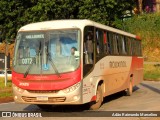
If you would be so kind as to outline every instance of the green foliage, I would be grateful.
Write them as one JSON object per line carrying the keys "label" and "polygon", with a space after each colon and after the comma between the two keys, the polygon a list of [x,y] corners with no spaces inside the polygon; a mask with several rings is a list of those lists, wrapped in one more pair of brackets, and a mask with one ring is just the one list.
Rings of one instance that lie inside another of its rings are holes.
{"label": "green foliage", "polygon": [[132,10],[134,0],[127,1],[125,0],[78,0],[80,1],[74,0],[15,0],[1,0],[0,3],[0,21],[1,25],[0,26],[0,30],[2,34],[1,37],[3,40],[8,39],[14,39],[19,28],[24,25],[32,22],[36,22],[49,20],[62,19],[88,19],[108,25],[114,26],[113,21],[117,18],[121,18],[123,14],[124,14],[126,10]]}
{"label": "green foliage", "polygon": [[125,0],[98,0],[100,1],[94,0],[84,0],[82,3],[81,8],[80,6],[78,18],[86,19],[90,19],[101,23],[104,24],[112,26],[114,26],[113,22],[115,21],[115,18],[120,18],[124,15],[126,10],[132,10],[134,2],[134,0],[127,1]]}
{"label": "green foliage", "polygon": [[5,78],[3,77],[4,78],[0,77],[0,91],[6,89],[10,89],[12,85],[12,84],[11,80],[8,80],[7,82],[7,86],[5,86]]}
{"label": "green foliage", "polygon": [[150,47],[147,45],[151,45],[150,46],[155,48],[160,48],[160,41],[159,43],[160,34],[159,29],[160,31],[160,17],[159,13],[154,13],[156,14],[143,14],[138,16],[134,16],[134,17],[125,21],[124,21],[120,23],[124,25],[122,26],[118,26],[118,23],[117,26],[121,29],[123,29],[128,32],[139,35],[143,40],[143,47],[149,48],[147,47]]}
{"label": "green foliage", "polygon": [[[16,33],[18,29],[22,24],[20,20],[19,20],[23,14],[25,10],[25,1],[21,2],[20,0],[16,1],[11,1],[1,0],[0,3],[0,23],[1,23],[0,27],[1,35],[2,33],[1,37],[3,40],[6,39],[11,39],[15,38]],[[27,9],[27,6],[26,7]]]}
{"label": "green foliage", "polygon": [[156,13],[152,14],[146,14],[136,15],[133,17],[129,19],[122,21],[121,21],[118,19],[117,18],[115,24],[117,28],[122,29],[126,31],[137,35],[141,37],[142,39],[143,51],[143,55],[148,57],[148,61],[160,61],[158,60],[160,57],[159,58],[160,52],[159,53],[160,44],[160,34],[159,30],[160,26],[160,15],[159,13]]}
{"label": "green foliage", "polygon": [[144,80],[151,80],[160,81],[160,66],[158,66],[150,64],[145,64],[144,67]]}

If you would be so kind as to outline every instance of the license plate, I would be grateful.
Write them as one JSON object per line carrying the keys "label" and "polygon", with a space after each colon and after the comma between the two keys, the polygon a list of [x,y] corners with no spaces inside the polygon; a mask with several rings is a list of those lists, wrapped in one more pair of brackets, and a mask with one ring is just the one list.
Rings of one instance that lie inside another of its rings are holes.
{"label": "license plate", "polygon": [[40,101],[48,101],[48,97],[46,96],[37,96],[37,100]]}

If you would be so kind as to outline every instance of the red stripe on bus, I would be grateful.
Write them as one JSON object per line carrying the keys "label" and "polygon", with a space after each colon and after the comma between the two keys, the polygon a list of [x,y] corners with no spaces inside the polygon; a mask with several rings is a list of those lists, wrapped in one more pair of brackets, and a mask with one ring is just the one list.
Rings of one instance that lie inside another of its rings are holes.
{"label": "red stripe on bus", "polygon": [[25,79],[24,76],[25,75],[18,73],[17,73],[13,71],[12,74],[12,82],[17,86],[23,89],[30,90],[59,90],[64,89],[73,85],[81,80],[81,68],[76,69],[78,70],[68,73],[60,74],[61,77],[59,77],[56,75],[42,75],[44,76],[36,75],[29,75],[29,73]]}
{"label": "red stripe on bus", "polygon": [[[141,57],[133,56],[132,59],[130,71],[130,76],[132,73],[133,77],[132,75],[133,79],[132,80],[133,85],[137,85],[135,84],[140,82],[141,80],[142,82],[143,76],[144,75],[140,72],[144,71],[142,69],[143,67],[143,57]],[[141,70],[139,70],[140,68]]]}
{"label": "red stripe on bus", "polygon": [[138,40],[141,40],[140,36],[136,36],[137,41]]}
{"label": "red stripe on bus", "polygon": [[94,95],[91,99],[91,101],[96,101],[96,95]]}

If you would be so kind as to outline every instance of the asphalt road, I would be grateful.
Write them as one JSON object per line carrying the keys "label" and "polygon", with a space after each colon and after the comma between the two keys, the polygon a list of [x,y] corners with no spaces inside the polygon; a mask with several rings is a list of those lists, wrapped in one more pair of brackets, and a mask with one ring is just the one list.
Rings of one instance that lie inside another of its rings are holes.
{"label": "asphalt road", "polygon": [[[132,95],[133,96],[125,96],[123,91],[110,96],[107,96],[104,100],[104,102],[100,108],[100,109],[97,110],[98,112],[107,111],[106,113],[110,111],[160,111],[160,82],[148,81],[144,81],[138,85],[134,87],[134,91]],[[48,110],[42,110],[38,107],[36,105],[22,104],[16,104],[13,102],[9,103],[6,103],[0,104],[0,111],[21,111],[32,112],[30,111],[42,112],[46,111],[50,113],[57,113],[54,115],[59,115],[71,117],[78,116],[80,117],[79,114],[86,114],[86,118],[87,117],[86,111],[88,112],[90,110],[85,110],[87,109],[87,105],[75,106],[53,106]],[[70,119],[65,117],[65,120]],[[73,112],[78,112],[78,114]],[[89,117],[91,117],[92,116],[87,116]],[[94,114],[93,116],[96,114],[92,113]],[[65,114],[68,113],[70,114]]]}

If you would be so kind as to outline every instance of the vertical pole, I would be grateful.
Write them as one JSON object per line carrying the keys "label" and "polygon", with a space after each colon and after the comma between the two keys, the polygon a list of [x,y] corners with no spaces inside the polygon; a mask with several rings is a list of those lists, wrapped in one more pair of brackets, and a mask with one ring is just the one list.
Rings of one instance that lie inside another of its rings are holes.
{"label": "vertical pole", "polygon": [[160,0],[156,0],[156,12],[160,12]]}
{"label": "vertical pole", "polygon": [[5,50],[5,86],[7,86],[7,62],[8,50],[8,43],[6,41]]}
{"label": "vertical pole", "polygon": [[142,0],[138,0],[139,10],[140,13],[142,13]]}

